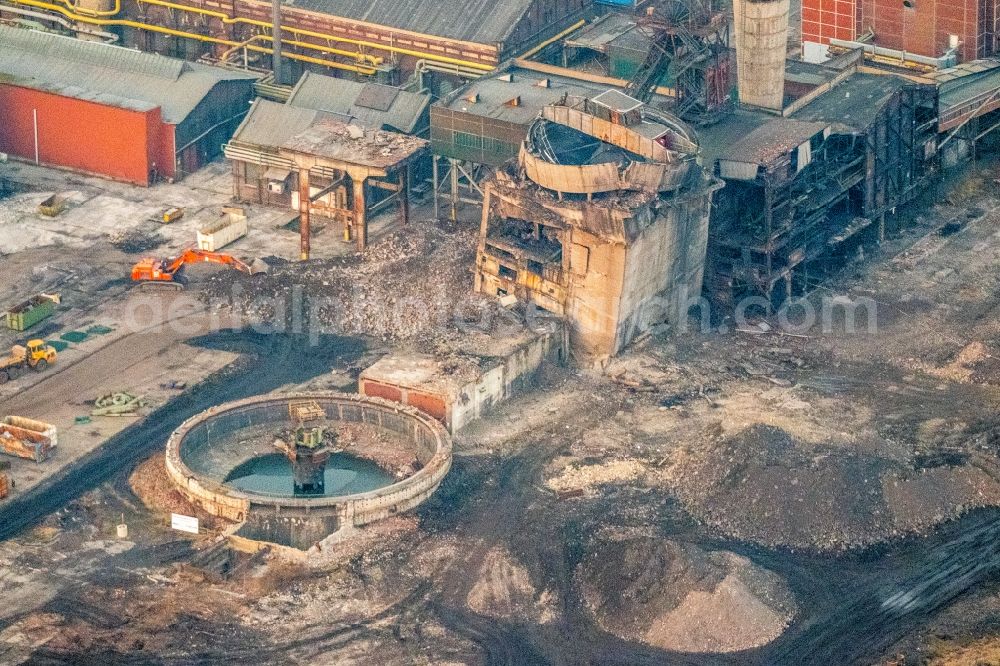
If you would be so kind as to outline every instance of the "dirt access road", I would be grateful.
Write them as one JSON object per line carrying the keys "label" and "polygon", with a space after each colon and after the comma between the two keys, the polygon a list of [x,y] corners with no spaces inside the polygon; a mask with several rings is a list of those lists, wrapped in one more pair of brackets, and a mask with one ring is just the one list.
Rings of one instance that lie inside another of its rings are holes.
{"label": "dirt access road", "polygon": [[[219,326],[218,318],[209,317],[202,308],[185,314],[168,326],[159,321],[136,321],[125,327],[116,321],[117,331],[75,347],[60,355],[56,363],[42,374],[31,373],[5,386],[0,398],[0,413],[27,417],[54,424],[58,428],[60,444],[50,459],[41,463],[20,459],[11,459],[11,473],[16,483],[13,498],[29,492],[34,486],[59,473],[62,469],[90,452],[134,422],[137,417],[94,417],[87,423],[77,423],[76,418],[90,413],[93,400],[112,391],[126,391],[143,397],[148,406],[146,413],[177,396],[176,384],[193,385],[237,359],[235,354],[192,347],[183,342],[194,334],[204,334]],[[164,307],[167,303],[161,300],[154,303]]]}
{"label": "dirt access road", "polygon": [[[186,340],[188,344],[211,353],[222,353],[227,359],[240,353],[240,359],[173,398],[147,418],[126,428],[55,475],[0,507],[0,538],[8,538],[88,490],[130,468],[164,445],[170,432],[191,416],[215,404],[271,391],[287,384],[302,382],[349,363],[364,350],[361,342],[327,335],[312,346],[307,339],[281,335],[266,335],[243,331],[222,330]],[[125,336],[87,359],[45,379],[8,402],[0,403],[0,409],[39,410],[39,405],[78,401],[81,391],[105,382],[116,384],[131,371],[145,371],[145,363],[161,359],[163,353],[187,337],[174,332],[163,330]]]}

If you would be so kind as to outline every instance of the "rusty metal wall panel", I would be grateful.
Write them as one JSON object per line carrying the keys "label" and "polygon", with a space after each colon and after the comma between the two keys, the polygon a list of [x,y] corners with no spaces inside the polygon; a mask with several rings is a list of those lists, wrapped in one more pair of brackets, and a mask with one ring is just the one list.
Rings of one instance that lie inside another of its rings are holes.
{"label": "rusty metal wall panel", "polygon": [[497,166],[516,158],[521,144],[528,130],[524,126],[440,107],[432,107],[431,116],[431,143],[434,153],[443,156],[481,164]]}

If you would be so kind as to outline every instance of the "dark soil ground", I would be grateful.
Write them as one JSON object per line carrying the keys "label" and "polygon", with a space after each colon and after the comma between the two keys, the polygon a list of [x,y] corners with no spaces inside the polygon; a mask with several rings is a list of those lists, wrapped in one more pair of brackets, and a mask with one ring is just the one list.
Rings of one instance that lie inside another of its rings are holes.
{"label": "dark soil ground", "polygon": [[[156,450],[180,419],[211,404],[296,383],[351,364],[362,344],[332,336],[313,351],[288,338],[223,333],[199,343],[245,354],[236,367],[192,389],[81,466],[69,480],[3,513],[3,591],[19,611],[0,614],[0,660],[89,663],[145,662],[389,663],[816,664],[876,663],[901,653],[914,664],[933,647],[978,648],[997,633],[995,581],[1000,571],[1000,493],[997,428],[1000,289],[998,285],[1000,202],[988,170],[939,193],[877,253],[871,251],[810,296],[871,296],[880,307],[877,331],[823,330],[822,324],[788,333],[774,319],[754,333],[716,330],[649,339],[602,374],[550,367],[536,386],[457,436],[455,466],[440,489],[410,517],[364,531],[310,567],[283,563],[272,555],[236,556],[221,574],[214,535],[180,542],[140,505],[124,482],[131,468]],[[753,619],[740,629],[744,650],[704,632],[697,643],[665,645],[659,638],[721,621],[737,606]],[[129,512],[134,546],[124,546],[110,535],[122,512]],[[961,228],[938,233],[960,216]]]}

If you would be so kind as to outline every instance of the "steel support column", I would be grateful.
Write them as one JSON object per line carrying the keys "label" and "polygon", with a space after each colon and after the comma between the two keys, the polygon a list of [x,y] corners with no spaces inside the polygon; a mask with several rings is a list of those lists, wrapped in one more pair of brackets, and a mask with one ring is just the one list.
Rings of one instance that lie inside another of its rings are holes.
{"label": "steel support column", "polygon": [[365,178],[361,177],[353,177],[353,201],[355,232],[355,239],[358,251],[364,250],[367,244],[368,228],[368,222],[366,212],[365,189]]}
{"label": "steel support column", "polygon": [[299,207],[300,217],[299,221],[300,231],[300,259],[304,261],[308,260],[310,255],[310,192],[309,169],[301,169],[298,174],[299,180]]}
{"label": "steel support column", "polygon": [[453,221],[457,221],[457,210],[459,198],[459,175],[457,165],[457,160],[449,158],[450,168],[451,198],[451,210],[450,219]]}
{"label": "steel support column", "polygon": [[434,214],[435,219],[439,219],[439,167],[438,158],[436,155],[432,155],[432,178],[433,192]]}
{"label": "steel support column", "polygon": [[404,166],[400,171],[399,178],[399,190],[397,194],[399,198],[400,218],[403,225],[408,225],[410,216],[410,206],[409,197],[410,195],[408,166]]}

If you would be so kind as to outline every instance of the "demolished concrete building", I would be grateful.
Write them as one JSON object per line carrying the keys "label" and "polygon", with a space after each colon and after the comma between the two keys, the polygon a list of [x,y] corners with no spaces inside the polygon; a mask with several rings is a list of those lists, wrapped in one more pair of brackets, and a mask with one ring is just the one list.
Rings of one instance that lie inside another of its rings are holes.
{"label": "demolished concrete building", "polygon": [[504,333],[495,331],[489,335],[469,335],[455,345],[451,354],[444,359],[437,355],[396,352],[386,355],[359,375],[359,392],[365,396],[383,398],[416,408],[440,420],[452,434],[488,414],[504,401],[532,384],[546,363],[563,363],[566,351],[565,328],[557,318],[537,317],[515,330]]}
{"label": "demolished concrete building", "polygon": [[[433,185],[436,210],[442,201],[449,202],[452,220],[456,218],[459,203],[481,206],[483,193],[480,183],[506,162],[516,159],[529,127],[545,106],[559,102],[568,96],[596,97],[610,88],[625,88],[627,81],[521,59],[517,59],[493,73],[481,77],[441,99],[430,108],[431,145],[434,155]],[[669,104],[671,100],[655,94],[650,102],[654,107]]]}
{"label": "demolished concrete building", "polygon": [[359,250],[367,246],[369,216],[373,188],[385,191],[398,203],[401,220],[405,224],[409,218],[409,166],[426,152],[427,141],[395,132],[369,129],[342,120],[335,114],[276,103],[259,99],[223,151],[233,165],[235,199],[254,201],[265,186],[270,194],[280,195],[299,212],[301,260],[310,257],[310,219],[315,216],[330,220],[343,229],[344,240],[354,240]]}
{"label": "demolished concrete building", "polygon": [[657,112],[613,89],[592,99],[572,97],[545,108],[531,126],[521,149],[518,164],[507,167],[486,183],[475,279],[476,291],[493,295],[511,295],[566,318],[569,329],[571,354],[585,362],[601,361],[615,354],[656,322],[676,323],[685,317],[689,300],[698,296],[702,287],[711,193],[719,185],[697,162],[699,148],[693,132],[677,119]]}
{"label": "demolished concrete building", "polygon": [[937,94],[932,86],[913,84],[899,77],[867,74],[848,69],[833,82],[786,105],[783,118],[764,113],[744,111],[701,133],[707,163],[727,185],[715,197],[706,281],[707,289],[715,303],[731,307],[747,297],[763,298],[770,308],[778,308],[792,296],[803,293],[833,269],[843,265],[863,243],[878,243],[884,236],[887,215],[911,200],[938,169],[935,134]]}

